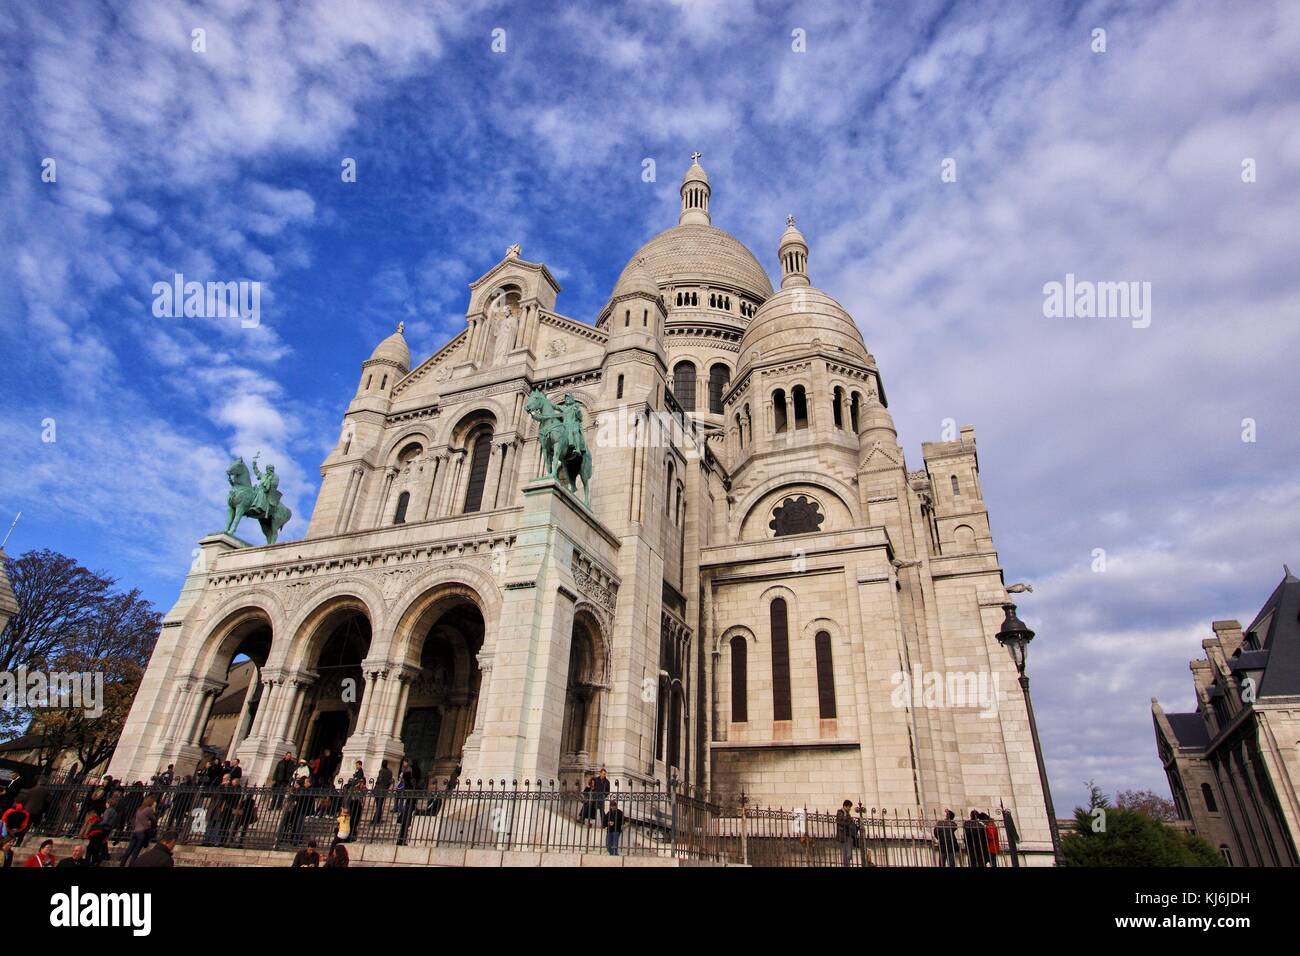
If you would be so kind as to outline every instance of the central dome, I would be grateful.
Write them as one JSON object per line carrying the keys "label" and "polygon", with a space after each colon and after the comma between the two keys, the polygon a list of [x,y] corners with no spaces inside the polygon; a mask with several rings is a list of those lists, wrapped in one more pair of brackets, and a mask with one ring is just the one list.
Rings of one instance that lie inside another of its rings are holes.
{"label": "central dome", "polygon": [[773,290],[769,277],[754,255],[735,237],[711,225],[682,224],[662,232],[643,245],[633,256],[621,274],[615,288],[621,286],[639,259],[643,259],[643,267],[662,288],[680,282],[712,282],[729,285],[762,301],[771,295]]}

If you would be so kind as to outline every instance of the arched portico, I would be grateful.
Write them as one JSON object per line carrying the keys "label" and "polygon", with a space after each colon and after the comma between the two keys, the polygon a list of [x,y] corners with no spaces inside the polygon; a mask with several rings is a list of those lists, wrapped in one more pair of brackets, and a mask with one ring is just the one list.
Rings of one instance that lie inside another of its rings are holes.
{"label": "arched portico", "polygon": [[575,613],[571,639],[561,745],[560,769],[562,774],[582,773],[603,763],[601,728],[605,697],[609,687],[609,650],[600,622],[590,610],[580,607]]}
{"label": "arched portico", "polygon": [[255,669],[237,714],[233,738],[217,757],[235,751],[249,733],[258,716],[261,694],[261,674],[271,654],[273,634],[272,608],[248,602],[223,615],[200,642],[193,668],[176,683],[157,749],[157,762],[160,768],[172,764],[179,776],[192,773],[205,755],[204,744],[216,702],[228,685],[229,672],[236,661],[248,659]]}

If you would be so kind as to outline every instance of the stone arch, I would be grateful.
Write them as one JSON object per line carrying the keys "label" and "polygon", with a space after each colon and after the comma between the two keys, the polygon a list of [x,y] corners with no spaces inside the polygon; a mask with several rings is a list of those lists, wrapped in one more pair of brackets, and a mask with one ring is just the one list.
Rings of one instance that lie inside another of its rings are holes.
{"label": "stone arch", "polygon": [[976,534],[974,529],[970,525],[962,524],[955,527],[953,531],[953,538],[956,551],[963,553],[976,550]]}
{"label": "stone arch", "polygon": [[208,629],[199,643],[190,672],[193,678],[211,677],[224,681],[225,674],[242,638],[234,634],[235,630],[255,619],[261,618],[273,634],[268,656],[268,661],[278,649],[288,643],[282,638],[276,641],[276,635],[292,633],[282,627],[284,613],[279,603],[270,592],[259,589],[240,593],[223,603],[212,613],[205,616],[218,622]]}
{"label": "stone arch", "polygon": [[847,512],[854,528],[862,525],[856,494],[847,484],[827,474],[811,472],[792,472],[773,477],[754,487],[736,506],[729,530],[730,540],[737,541],[755,508],[771,493],[787,486],[794,490],[802,485],[819,488],[834,496]]}
{"label": "stone arch", "polygon": [[496,399],[485,399],[474,403],[463,411],[450,418],[444,436],[447,445],[454,449],[464,449],[467,437],[478,427],[484,424],[490,425],[494,433],[503,427],[509,416]]}
{"label": "stone arch", "polygon": [[483,687],[480,660],[489,632],[487,607],[479,591],[459,581],[447,581],[420,589],[398,618],[391,645],[385,649],[391,664],[406,674],[407,688],[399,696],[394,713],[385,719],[394,721],[406,757],[414,761],[423,775],[453,777],[459,774],[466,741],[474,725]]}
{"label": "stone arch", "polygon": [[[427,631],[445,611],[458,604],[470,603],[476,606],[483,617],[486,633],[491,635],[497,625],[499,606],[496,585],[485,573],[464,565],[441,569],[420,579],[404,590],[397,604],[400,609],[394,616],[395,624],[382,645],[376,647],[372,656],[399,664],[418,666]],[[484,594],[494,594],[494,599],[486,599]]]}
{"label": "stone arch", "polygon": [[319,628],[323,616],[348,604],[361,611],[369,620],[372,632],[372,642],[384,631],[387,617],[383,594],[367,581],[353,577],[326,583],[317,587],[305,596],[299,609],[289,621],[285,629],[288,640],[276,646],[284,648],[271,663],[276,666],[301,668],[311,655],[313,638],[321,639],[314,631]]}
{"label": "stone arch", "polygon": [[377,617],[371,607],[382,607],[382,596],[375,594],[369,602],[362,593],[369,588],[359,586],[360,582],[350,581],[325,588],[313,595],[306,609],[300,613],[292,630],[293,641],[284,662],[289,667],[309,670],[330,635],[330,625],[337,617],[350,612],[359,613],[367,619],[373,636],[377,631]]}
{"label": "stone arch", "polygon": [[610,648],[601,619],[588,605],[580,604],[575,608],[567,674],[561,740],[561,769],[585,770],[600,760],[603,707],[609,684]]}
{"label": "stone arch", "polygon": [[433,427],[429,424],[415,424],[400,430],[396,435],[385,442],[378,460],[386,464],[398,464],[398,455],[406,446],[413,442],[418,442],[422,447],[422,454],[427,456],[434,443]]}

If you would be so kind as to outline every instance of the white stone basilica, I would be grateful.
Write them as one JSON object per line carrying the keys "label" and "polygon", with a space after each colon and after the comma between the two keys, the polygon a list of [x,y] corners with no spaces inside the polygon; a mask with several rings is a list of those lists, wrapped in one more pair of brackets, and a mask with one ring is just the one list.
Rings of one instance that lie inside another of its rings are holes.
{"label": "white stone basilica", "polygon": [[[834,809],[846,797],[870,807],[1013,811],[1025,850],[1051,853],[1046,814],[1026,712],[1010,657],[995,641],[1007,596],[982,496],[973,427],[923,447],[923,468],[907,470],[876,363],[851,315],[808,280],[809,247],[792,219],[779,240],[780,290],[745,245],[710,223],[710,181],[696,158],[682,182],[680,221],[636,250],[593,325],[556,312],[559,285],[545,265],[523,259],[518,246],[470,287],[466,329],[414,368],[400,327],[363,362],[337,445],[322,463],[320,493],[303,539],[255,547],[223,533],[208,536],[167,619],[109,772],[143,780],[170,762],[183,774],[196,764],[211,708],[236,657],[257,663],[232,746],[250,781],[264,782],[283,751],[313,756],[328,747],[376,773],[380,761],[414,757],[426,775],[518,781],[568,780],[594,767],[644,783],[674,779],[766,803]],[[581,403],[593,465],[590,505],[542,473],[536,422],[523,409],[534,387]]]}

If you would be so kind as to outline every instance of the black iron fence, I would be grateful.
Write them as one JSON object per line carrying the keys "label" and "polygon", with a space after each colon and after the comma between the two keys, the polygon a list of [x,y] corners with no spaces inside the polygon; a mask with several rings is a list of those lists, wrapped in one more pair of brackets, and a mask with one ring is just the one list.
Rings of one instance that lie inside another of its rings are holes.
{"label": "black iron fence", "polygon": [[31,829],[42,836],[88,839],[93,857],[107,859],[109,845],[130,840],[136,813],[150,796],[156,802],[158,831],[175,831],[180,844],[235,848],[293,850],[313,841],[323,850],[336,841],[478,849],[590,853],[608,853],[610,829],[618,831],[617,853],[764,866],[1007,866],[1021,863],[1011,816],[948,821],[916,811],[900,813],[857,807],[846,816],[821,810],[760,808],[691,789],[611,780],[608,793],[552,783],[442,780],[419,790],[378,790],[341,783],[335,788],[192,785],[105,787],[82,783],[47,783],[48,807]]}
{"label": "black iron fence", "polygon": [[989,867],[1022,865],[1024,858],[1010,813],[948,820],[944,811],[929,815],[917,810],[897,812],[858,805],[845,815],[802,808],[782,809],[737,806],[726,809],[717,824],[724,836],[724,853],[754,866]]}

